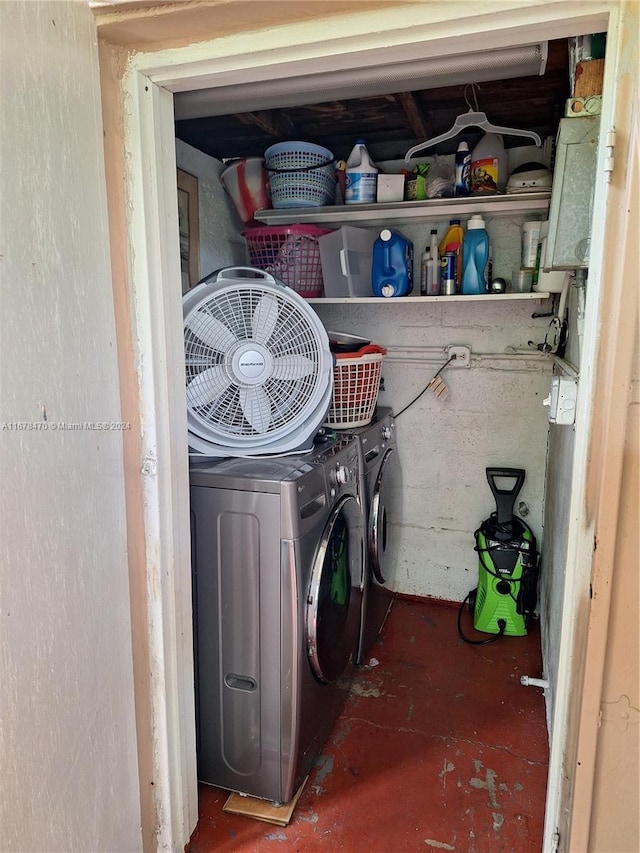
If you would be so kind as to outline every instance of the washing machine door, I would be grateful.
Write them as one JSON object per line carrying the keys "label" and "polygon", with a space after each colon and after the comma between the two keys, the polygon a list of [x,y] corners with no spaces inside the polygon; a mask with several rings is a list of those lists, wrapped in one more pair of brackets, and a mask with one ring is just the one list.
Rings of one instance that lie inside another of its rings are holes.
{"label": "washing machine door", "polygon": [[368,544],[371,570],[375,581],[382,585],[388,585],[392,577],[396,555],[394,544],[396,530],[397,512],[396,504],[400,496],[399,488],[400,470],[398,455],[394,447],[389,447],[385,454],[379,468],[371,499],[369,517]]}
{"label": "washing machine door", "polygon": [[361,508],[354,495],[346,495],[339,499],[331,513],[318,547],[310,579],[306,615],[307,647],[312,671],[319,681],[327,683],[337,680],[355,657],[359,633],[359,622],[364,572],[364,535]]}

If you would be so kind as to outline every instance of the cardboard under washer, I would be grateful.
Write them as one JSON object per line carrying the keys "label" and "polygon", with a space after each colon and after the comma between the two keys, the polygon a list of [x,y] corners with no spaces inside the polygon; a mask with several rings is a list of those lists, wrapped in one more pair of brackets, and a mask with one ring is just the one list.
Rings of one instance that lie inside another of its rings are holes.
{"label": "cardboard under washer", "polygon": [[289,802],[277,807],[273,805],[271,801],[240,794],[235,792],[231,794],[223,807],[224,812],[240,815],[267,822],[284,827],[288,825],[291,820],[293,813],[306,783],[307,776],[295,794]]}

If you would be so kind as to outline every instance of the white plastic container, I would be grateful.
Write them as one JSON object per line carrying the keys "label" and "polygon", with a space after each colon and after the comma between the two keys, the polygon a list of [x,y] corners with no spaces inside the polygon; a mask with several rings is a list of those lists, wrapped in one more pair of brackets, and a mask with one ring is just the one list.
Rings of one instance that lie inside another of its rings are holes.
{"label": "white plastic container", "polygon": [[341,228],[318,239],[323,275],[325,297],[372,296],[372,263],[373,247],[379,231],[351,226],[342,226]]}
{"label": "white plastic container", "polygon": [[563,289],[565,278],[568,274],[566,271],[543,271],[539,272],[539,277],[537,282],[532,288],[535,292],[550,293],[560,293]]}
{"label": "white plastic container", "polygon": [[512,279],[512,293],[526,293],[532,291],[532,283],[533,269],[521,267],[513,270]]}
{"label": "white plastic container", "polygon": [[522,249],[521,266],[527,268],[535,268],[537,261],[537,253],[541,230],[541,221],[531,221],[523,223],[522,230]]}
{"label": "white plastic container", "polygon": [[398,202],[403,201],[404,197],[405,183],[405,176],[401,174],[377,174],[377,195],[376,199],[378,203],[393,202]]}
{"label": "white plastic container", "polygon": [[501,135],[491,133],[485,133],[473,150],[471,157],[470,190],[472,195],[482,195],[493,194],[504,191],[507,181],[508,161]]}
{"label": "white plastic container", "polygon": [[345,188],[345,204],[366,203],[375,203],[377,194],[377,183],[378,169],[370,158],[364,140],[358,139],[346,163]]}

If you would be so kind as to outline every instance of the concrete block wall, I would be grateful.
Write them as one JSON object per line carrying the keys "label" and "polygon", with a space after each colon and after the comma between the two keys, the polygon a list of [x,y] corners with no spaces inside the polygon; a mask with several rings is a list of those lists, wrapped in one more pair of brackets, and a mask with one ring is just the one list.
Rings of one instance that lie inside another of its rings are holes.
{"label": "concrete block wall", "polygon": [[[538,340],[546,328],[547,319],[531,319],[534,310],[543,310],[539,302],[402,303],[401,298],[392,304],[314,305],[327,328],[362,335],[390,349],[382,370],[384,386],[377,401],[399,413],[425,386],[448,357],[435,349],[456,344],[470,345],[472,354],[471,368],[447,369],[440,375],[448,387],[447,395],[439,398],[429,390],[397,420],[398,449],[401,465],[399,555],[395,586],[398,592],[461,601],[477,582],[477,559],[473,550],[475,529],[496,508],[484,473],[487,466],[524,468],[527,475],[515,508],[541,539],[547,435],[547,411],[542,402],[549,392],[551,366],[542,356],[510,353],[510,348],[526,348],[528,340]],[[409,357],[401,348],[401,342],[412,342]]]}

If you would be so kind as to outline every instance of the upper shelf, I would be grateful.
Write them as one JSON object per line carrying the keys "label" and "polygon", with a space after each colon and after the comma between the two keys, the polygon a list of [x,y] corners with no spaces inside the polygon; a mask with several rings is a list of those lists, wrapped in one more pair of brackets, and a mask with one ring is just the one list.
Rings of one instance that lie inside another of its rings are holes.
{"label": "upper shelf", "polygon": [[377,225],[387,225],[391,223],[409,223],[416,220],[444,220],[452,217],[467,218],[476,213],[481,213],[490,216],[507,216],[521,213],[548,212],[551,192],[536,192],[488,196],[479,196],[451,199],[435,199],[423,201],[408,201],[388,203],[342,205],[307,208],[267,209],[255,212],[255,220],[271,225],[302,224],[306,223],[340,225],[346,224]]}

